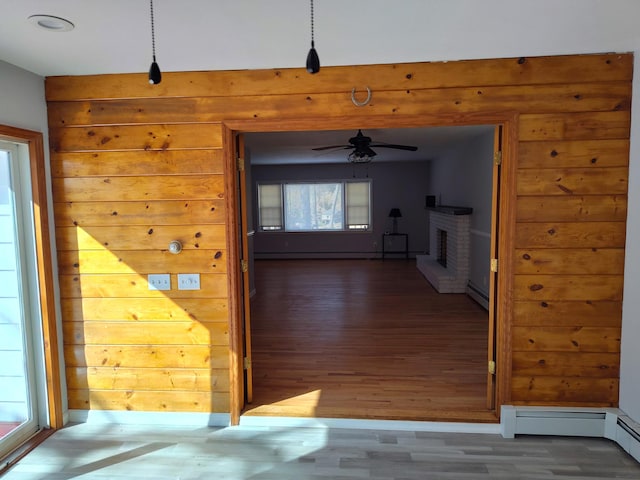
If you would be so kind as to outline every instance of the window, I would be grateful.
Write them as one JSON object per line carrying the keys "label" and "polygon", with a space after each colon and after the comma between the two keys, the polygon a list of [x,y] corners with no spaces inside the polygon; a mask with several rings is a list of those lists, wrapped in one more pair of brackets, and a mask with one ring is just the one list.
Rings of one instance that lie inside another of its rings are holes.
{"label": "window", "polygon": [[260,231],[284,231],[291,232],[368,230],[370,226],[370,196],[371,186],[370,181],[362,182],[342,181],[334,182],[258,184],[258,197],[259,227]]}
{"label": "window", "polygon": [[259,185],[258,192],[258,203],[260,223],[260,229],[265,231],[274,230],[281,230],[283,226],[282,203],[282,189],[280,184],[271,184],[269,185]]}

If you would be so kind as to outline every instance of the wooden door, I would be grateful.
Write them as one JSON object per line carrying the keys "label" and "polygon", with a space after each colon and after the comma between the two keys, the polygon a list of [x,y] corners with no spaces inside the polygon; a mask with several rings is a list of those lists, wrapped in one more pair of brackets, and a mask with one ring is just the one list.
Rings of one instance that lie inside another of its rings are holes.
{"label": "wooden door", "polygon": [[253,395],[251,353],[251,321],[250,298],[250,256],[248,239],[249,233],[247,203],[251,197],[248,195],[247,186],[247,178],[245,166],[245,153],[243,135],[239,134],[236,138],[236,155],[238,166],[238,189],[239,223],[240,227],[239,236],[239,248],[241,253],[242,291],[243,339],[244,353],[243,363],[245,375],[245,401],[251,404]]}
{"label": "wooden door", "polygon": [[487,408],[496,409],[496,368],[496,346],[497,288],[499,264],[498,238],[500,215],[499,217],[500,177],[502,158],[502,143],[503,127],[500,125],[495,127],[494,140],[494,154],[492,184],[492,201],[491,228],[489,290],[488,342],[487,396]]}

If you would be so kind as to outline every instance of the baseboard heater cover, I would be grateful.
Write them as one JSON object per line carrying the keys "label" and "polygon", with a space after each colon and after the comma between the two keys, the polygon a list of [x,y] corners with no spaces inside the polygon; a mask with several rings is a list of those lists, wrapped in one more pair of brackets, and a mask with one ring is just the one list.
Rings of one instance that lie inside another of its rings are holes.
{"label": "baseboard heater cover", "polygon": [[472,282],[468,282],[467,285],[467,292],[466,290],[467,295],[475,301],[486,310],[490,309],[489,308],[489,298],[482,290],[475,286]]}
{"label": "baseboard heater cover", "polygon": [[501,433],[504,438],[514,438],[517,434],[532,435],[571,436],[598,437],[610,439],[615,442],[640,463],[640,425],[617,408],[578,408],[556,407],[531,407],[503,406],[501,410]]}
{"label": "baseboard heater cover", "polygon": [[640,424],[634,421],[626,415],[617,416],[616,422],[615,437],[611,439],[614,440],[628,453],[640,463]]}

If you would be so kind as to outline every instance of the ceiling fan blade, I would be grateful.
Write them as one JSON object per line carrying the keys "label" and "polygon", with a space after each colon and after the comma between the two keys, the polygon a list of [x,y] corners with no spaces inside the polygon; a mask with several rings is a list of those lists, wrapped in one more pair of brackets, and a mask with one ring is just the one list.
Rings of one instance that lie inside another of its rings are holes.
{"label": "ceiling fan blade", "polygon": [[391,144],[377,144],[373,145],[372,143],[371,147],[375,147],[376,148],[380,147],[397,149],[411,151],[417,151],[418,147],[414,146],[403,145]]}
{"label": "ceiling fan blade", "polygon": [[329,146],[312,148],[312,150],[319,151],[333,149],[337,149],[342,148],[346,149],[355,148],[351,145],[335,145],[333,146]]}

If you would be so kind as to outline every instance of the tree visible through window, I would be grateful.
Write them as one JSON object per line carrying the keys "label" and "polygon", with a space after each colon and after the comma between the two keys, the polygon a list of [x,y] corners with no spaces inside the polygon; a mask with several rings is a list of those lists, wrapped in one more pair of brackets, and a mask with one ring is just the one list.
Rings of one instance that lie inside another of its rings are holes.
{"label": "tree visible through window", "polygon": [[259,227],[261,231],[275,231],[282,230],[291,232],[316,231],[366,230],[370,228],[370,182],[341,182],[258,184],[258,195]]}

